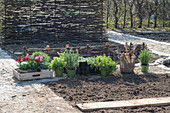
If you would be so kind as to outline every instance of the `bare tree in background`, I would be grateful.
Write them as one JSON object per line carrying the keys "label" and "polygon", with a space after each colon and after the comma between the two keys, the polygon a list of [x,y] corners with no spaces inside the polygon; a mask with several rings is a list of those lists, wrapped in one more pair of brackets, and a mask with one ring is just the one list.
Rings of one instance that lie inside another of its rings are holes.
{"label": "bare tree in background", "polygon": [[107,8],[107,12],[106,17],[107,15],[106,20],[107,21],[106,25],[107,29],[109,26],[109,22],[110,10],[110,4],[111,6],[110,0],[107,0],[106,6]]}
{"label": "bare tree in background", "polygon": [[114,11],[115,23],[115,28],[118,28],[118,10],[119,12],[118,8],[118,4],[117,0],[112,0],[114,4]]}
{"label": "bare tree in background", "polygon": [[159,4],[158,0],[154,0],[154,21],[155,19],[154,24],[154,28],[158,27],[157,26],[157,22],[158,12]]}
{"label": "bare tree in background", "polygon": [[144,0],[134,0],[136,1],[135,8],[136,6],[137,15],[139,19],[139,24],[138,28],[142,28],[143,16],[144,16],[143,12],[144,13],[143,9],[144,11]]}
{"label": "bare tree in background", "polygon": [[170,1],[168,0],[161,0],[160,3],[160,4],[159,8],[162,21],[162,27],[165,27],[165,23],[167,19],[168,15],[168,11],[170,11],[169,5],[170,7]]}
{"label": "bare tree in background", "polygon": [[134,16],[133,12],[134,6],[133,8],[135,0],[129,0],[128,2],[129,8],[130,18],[131,26],[132,29],[133,25],[133,14]]}
{"label": "bare tree in background", "polygon": [[126,21],[127,9],[127,0],[123,0],[124,2],[124,21],[123,28],[127,27],[126,26]]}
{"label": "bare tree in background", "polygon": [[146,0],[146,7],[148,15],[147,17],[148,19],[148,23],[147,27],[150,27],[150,19],[153,13],[153,2],[150,0]]}
{"label": "bare tree in background", "polygon": [[[106,10],[106,24],[108,29],[110,27],[109,24],[110,22],[114,24],[110,24],[111,26],[113,25],[115,29],[116,28],[123,27],[123,28],[127,27],[131,27],[131,28],[135,27],[142,28],[143,26],[148,27],[164,27],[169,26],[170,28],[170,0],[106,0],[105,4],[107,5],[105,6],[104,6]],[[153,17],[154,21],[151,21],[151,17]],[[145,23],[142,22],[145,21]],[[131,24],[130,25],[130,26],[127,25]],[[122,25],[119,24],[121,23]]]}

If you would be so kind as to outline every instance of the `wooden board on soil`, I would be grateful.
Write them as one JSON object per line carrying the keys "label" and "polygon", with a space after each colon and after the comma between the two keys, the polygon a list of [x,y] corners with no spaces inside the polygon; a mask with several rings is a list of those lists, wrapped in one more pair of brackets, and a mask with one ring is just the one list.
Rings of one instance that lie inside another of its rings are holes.
{"label": "wooden board on soil", "polygon": [[170,97],[163,97],[161,98],[154,98],[138,99],[134,100],[118,101],[102,102],[89,103],[77,104],[78,108],[79,108],[83,111],[92,110],[103,109],[118,108],[122,108],[127,107],[125,108],[132,107],[148,106],[157,106],[166,105],[170,105]]}

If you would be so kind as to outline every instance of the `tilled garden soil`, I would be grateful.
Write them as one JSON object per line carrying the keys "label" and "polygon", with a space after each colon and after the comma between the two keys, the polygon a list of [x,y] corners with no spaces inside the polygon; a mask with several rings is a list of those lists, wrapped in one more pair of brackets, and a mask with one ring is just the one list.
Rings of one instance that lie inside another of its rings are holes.
{"label": "tilled garden soil", "polygon": [[[170,74],[154,74],[151,73],[147,74],[138,75],[134,74],[129,74],[119,75],[121,74],[110,76],[105,77],[97,76],[82,76],[71,78],[64,79],[57,82],[53,82],[46,84],[49,88],[50,88],[58,95],[62,97],[66,100],[70,102],[70,104],[76,107],[76,104],[80,103],[89,102],[95,102],[116,101],[122,100],[137,99],[147,98],[162,97],[169,97],[170,95]],[[153,113],[157,112],[162,113],[170,113],[170,106],[158,106],[156,107],[141,107],[131,108],[109,109],[103,109],[95,111],[89,111],[87,112],[102,113],[109,113],[136,112],[146,112]]]}

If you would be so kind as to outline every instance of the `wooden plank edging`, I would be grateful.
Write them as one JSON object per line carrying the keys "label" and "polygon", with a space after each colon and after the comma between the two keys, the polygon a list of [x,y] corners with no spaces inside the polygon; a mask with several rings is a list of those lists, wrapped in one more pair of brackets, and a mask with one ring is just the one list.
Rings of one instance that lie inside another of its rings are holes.
{"label": "wooden plank edging", "polygon": [[139,99],[133,100],[117,101],[101,102],[89,103],[77,104],[77,107],[81,109],[83,111],[93,110],[102,109],[118,108],[124,108],[124,107],[128,108],[133,107],[148,106],[157,106],[166,105],[170,105],[170,97],[162,97],[160,98],[153,98]]}

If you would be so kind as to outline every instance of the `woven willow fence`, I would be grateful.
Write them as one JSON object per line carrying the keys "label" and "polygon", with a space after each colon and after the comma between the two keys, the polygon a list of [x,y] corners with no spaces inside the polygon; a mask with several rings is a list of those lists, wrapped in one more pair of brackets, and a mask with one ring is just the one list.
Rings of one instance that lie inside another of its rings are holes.
{"label": "woven willow fence", "polygon": [[76,40],[81,41],[102,41],[100,40],[104,37],[103,18],[103,0],[5,0],[4,2],[5,14],[3,24],[3,30],[5,34],[5,38],[7,39],[18,40],[25,40],[38,39],[52,41],[72,41]]}

